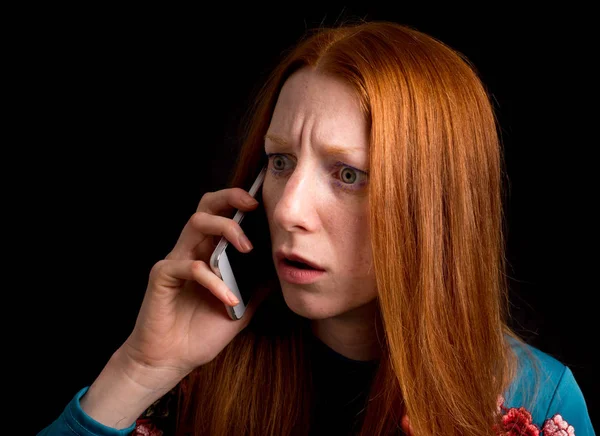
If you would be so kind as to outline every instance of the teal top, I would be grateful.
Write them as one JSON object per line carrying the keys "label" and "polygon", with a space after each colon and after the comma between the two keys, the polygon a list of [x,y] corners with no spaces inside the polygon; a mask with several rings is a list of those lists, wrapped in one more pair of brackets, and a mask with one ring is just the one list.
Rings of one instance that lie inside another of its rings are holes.
{"label": "teal top", "polygon": [[[585,400],[581,390],[569,368],[551,356],[530,345],[526,345],[536,358],[541,374],[539,381],[539,392],[536,398],[529,398],[536,380],[534,376],[534,364],[527,356],[527,352],[520,347],[516,347],[513,339],[509,338],[511,344],[519,357],[519,370],[518,375],[503,397],[499,398],[498,410],[503,416],[504,432],[519,425],[523,432],[514,434],[529,434],[543,436],[595,436]],[[140,419],[129,428],[119,430],[108,427],[92,419],[81,409],[79,399],[89,388],[85,387],[76,394],[55,421],[38,433],[38,436],[122,436],[129,435],[139,426],[139,434],[149,434],[150,428],[141,429],[149,424],[147,419]],[[529,432],[525,432],[523,427],[527,427]]]}
{"label": "teal top", "polygon": [[[502,413],[506,414],[512,409],[524,408],[531,416],[531,423],[537,426],[540,431],[540,436],[559,435],[571,436],[569,425],[573,430],[573,434],[580,436],[595,435],[583,394],[570,369],[555,358],[530,345],[525,347],[532,352],[537,361],[533,362],[528,358],[526,351],[516,345],[513,338],[508,339],[519,358],[519,367],[518,376],[504,395],[504,403],[501,407]],[[531,398],[535,383],[534,364],[538,366],[541,371],[539,378],[539,390],[536,398]],[[568,432],[564,433],[558,432],[559,428]]]}

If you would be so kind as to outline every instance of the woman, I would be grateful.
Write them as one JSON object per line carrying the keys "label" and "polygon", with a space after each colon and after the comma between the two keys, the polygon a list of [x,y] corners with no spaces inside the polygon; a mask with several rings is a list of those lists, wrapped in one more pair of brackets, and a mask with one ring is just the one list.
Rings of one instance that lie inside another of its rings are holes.
{"label": "woman", "polygon": [[[507,294],[503,263],[501,153],[493,111],[485,90],[473,69],[461,55],[429,36],[398,24],[373,22],[316,31],[286,55],[261,92],[254,108],[230,188],[204,195],[172,251],[153,268],[134,331],[112,357],[94,383],[77,394],[59,418],[40,434],[129,434],[150,434],[173,424],[179,434],[214,435],[388,434],[439,435],[537,434],[594,434],[583,397],[568,367],[525,343],[508,326]],[[253,244],[271,244],[252,302],[241,320],[231,322],[222,304],[233,306],[223,282],[206,266],[218,235],[224,235],[240,252],[248,252]],[[263,213],[268,227],[264,240],[246,241],[242,229],[229,218],[234,209]],[[245,190],[265,161],[268,165],[260,207]],[[300,269],[313,269],[308,280],[298,280]]]}

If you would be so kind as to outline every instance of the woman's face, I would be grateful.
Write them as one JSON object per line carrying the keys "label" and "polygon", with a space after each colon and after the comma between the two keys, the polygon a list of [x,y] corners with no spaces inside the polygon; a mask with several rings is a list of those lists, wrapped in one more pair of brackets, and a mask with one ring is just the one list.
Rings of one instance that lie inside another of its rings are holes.
{"label": "woman's face", "polygon": [[[268,168],[263,187],[263,199],[271,233],[273,256],[285,301],[290,309],[301,316],[311,319],[324,319],[346,314],[375,300],[376,294],[368,225],[368,197],[367,176],[369,161],[368,127],[360,108],[359,101],[352,89],[342,81],[308,69],[303,69],[291,76],[284,85],[277,102],[265,140],[265,150],[269,158]],[[319,267],[321,271],[292,268],[281,258],[281,254],[299,256]]]}

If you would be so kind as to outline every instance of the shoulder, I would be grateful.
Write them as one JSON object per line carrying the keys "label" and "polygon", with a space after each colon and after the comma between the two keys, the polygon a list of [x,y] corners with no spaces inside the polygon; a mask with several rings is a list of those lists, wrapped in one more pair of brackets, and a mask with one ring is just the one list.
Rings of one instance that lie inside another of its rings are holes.
{"label": "shoulder", "polygon": [[[502,398],[501,412],[508,421],[520,421],[524,424],[528,423],[541,431],[544,436],[563,434],[595,435],[589,416],[584,396],[569,367],[550,355],[529,344],[521,344],[512,338],[507,338],[518,359],[518,368],[517,375]],[[563,433],[557,432],[563,429]]]}

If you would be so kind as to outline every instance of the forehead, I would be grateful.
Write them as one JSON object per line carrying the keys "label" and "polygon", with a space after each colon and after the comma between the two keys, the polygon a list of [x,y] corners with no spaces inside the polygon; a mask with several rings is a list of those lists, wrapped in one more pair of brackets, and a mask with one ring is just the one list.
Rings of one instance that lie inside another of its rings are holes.
{"label": "forehead", "polygon": [[366,119],[361,109],[360,101],[357,94],[351,86],[339,79],[311,69],[305,68],[294,73],[285,83],[278,98],[269,129],[268,135],[281,138],[287,138],[296,143],[301,136],[310,135],[311,140],[341,146],[345,145],[355,147],[368,148],[368,131]]}

